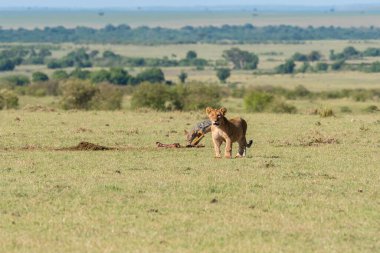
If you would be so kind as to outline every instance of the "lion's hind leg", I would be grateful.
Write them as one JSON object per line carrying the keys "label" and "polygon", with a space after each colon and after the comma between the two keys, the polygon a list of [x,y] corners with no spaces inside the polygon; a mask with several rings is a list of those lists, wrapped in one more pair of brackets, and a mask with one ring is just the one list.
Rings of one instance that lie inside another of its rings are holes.
{"label": "lion's hind leg", "polygon": [[238,158],[245,157],[246,153],[246,139],[244,138],[238,141],[239,148],[238,146],[238,153],[236,154],[236,158]]}

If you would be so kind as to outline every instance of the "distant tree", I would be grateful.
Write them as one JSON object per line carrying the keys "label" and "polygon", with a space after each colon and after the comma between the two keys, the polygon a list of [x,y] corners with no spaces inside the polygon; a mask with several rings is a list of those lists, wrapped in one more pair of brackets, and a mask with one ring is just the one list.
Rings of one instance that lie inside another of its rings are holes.
{"label": "distant tree", "polygon": [[181,72],[178,77],[180,79],[181,83],[185,83],[187,78],[188,78],[188,74],[186,72],[182,71]]}
{"label": "distant tree", "polygon": [[378,61],[372,63],[370,68],[370,72],[380,72],[380,62]]}
{"label": "distant tree", "polygon": [[341,70],[345,64],[345,61],[344,60],[341,60],[337,61],[331,64],[331,69],[337,71],[337,70]]}
{"label": "distant tree", "polygon": [[14,70],[15,66],[15,64],[12,60],[6,59],[0,59],[0,71],[10,71]]}
{"label": "distant tree", "polygon": [[351,58],[351,57],[360,55],[360,52],[353,47],[351,46],[344,48],[343,53],[346,58]]}
{"label": "distant tree", "polygon": [[90,78],[91,72],[87,70],[82,70],[81,68],[77,68],[70,73],[70,77],[73,77],[74,78],[83,80],[88,79]]}
{"label": "distant tree", "polygon": [[219,82],[225,83],[228,78],[230,77],[231,73],[230,69],[226,68],[221,68],[217,70],[216,74],[218,78],[221,81]]}
{"label": "distant tree", "polygon": [[308,57],[307,55],[296,52],[292,57],[292,60],[297,61],[304,62],[308,61]]}
{"label": "distant tree", "polygon": [[5,78],[4,77],[4,81],[10,84],[10,85],[21,86],[27,85],[30,84],[30,81],[28,77],[23,75],[11,75],[13,76],[9,76]]}
{"label": "distant tree", "polygon": [[41,82],[48,81],[49,79],[49,78],[45,73],[41,72],[34,72],[32,75],[32,81],[35,82]]}
{"label": "distant tree", "polygon": [[280,65],[276,67],[276,73],[281,74],[289,74],[294,73],[295,66],[296,66],[293,60],[287,60],[285,63]]}
{"label": "distant tree", "polygon": [[122,68],[111,68],[110,71],[110,75],[109,79],[110,83],[115,84],[121,85],[125,85],[129,83],[130,77],[129,73],[125,70]]}
{"label": "distant tree", "polygon": [[102,69],[97,71],[91,72],[90,77],[90,78],[93,83],[97,83],[108,82],[110,78],[110,73],[106,70]]}
{"label": "distant tree", "polygon": [[318,71],[327,71],[329,66],[327,63],[319,62],[318,64],[317,62],[316,69]]}
{"label": "distant tree", "polygon": [[52,79],[59,80],[64,80],[69,78],[69,74],[66,71],[62,70],[58,70],[54,72],[53,71],[52,78]]}
{"label": "distant tree", "polygon": [[235,69],[240,69],[251,70],[256,69],[258,64],[259,60],[258,56],[253,53],[251,53],[247,51],[240,50],[239,48],[232,48],[223,52],[223,57],[228,61],[233,63]]}
{"label": "distant tree", "polygon": [[305,73],[309,71],[312,71],[312,65],[311,67],[310,63],[307,62],[303,62],[303,63],[299,69],[300,74],[301,73]]}
{"label": "distant tree", "polygon": [[312,52],[308,54],[307,58],[308,60],[313,62],[314,61],[319,61],[321,59],[322,55],[321,56],[320,52],[316,51],[312,51]]}
{"label": "distant tree", "polygon": [[188,51],[186,55],[186,59],[189,60],[193,60],[197,58],[197,54],[196,52],[191,50],[192,51]]}
{"label": "distant tree", "polygon": [[141,82],[143,82],[160,83],[165,81],[165,77],[163,72],[161,69],[157,68],[149,68],[151,69],[147,69],[137,75],[137,79]]}

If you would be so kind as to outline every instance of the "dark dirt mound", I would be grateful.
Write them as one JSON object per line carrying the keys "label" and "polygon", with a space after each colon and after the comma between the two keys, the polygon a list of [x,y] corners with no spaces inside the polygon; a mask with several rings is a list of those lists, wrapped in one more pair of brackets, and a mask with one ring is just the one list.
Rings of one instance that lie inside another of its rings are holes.
{"label": "dark dirt mound", "polygon": [[99,151],[110,150],[114,150],[114,148],[103,146],[102,146],[95,144],[87,142],[80,142],[77,146],[69,147],[70,148],[66,148],[63,150],[78,151]]}

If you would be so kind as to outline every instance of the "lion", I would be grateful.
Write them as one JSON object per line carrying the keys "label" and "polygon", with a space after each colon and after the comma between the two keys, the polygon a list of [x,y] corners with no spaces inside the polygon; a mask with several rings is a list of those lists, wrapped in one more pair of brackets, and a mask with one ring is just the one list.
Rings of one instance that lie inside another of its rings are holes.
{"label": "lion", "polygon": [[251,139],[248,144],[246,138],[247,125],[246,121],[241,118],[235,118],[228,120],[225,116],[227,109],[223,107],[219,109],[214,109],[210,107],[206,107],[206,113],[212,123],[211,130],[215,153],[215,158],[221,158],[220,146],[224,142],[226,142],[225,153],[225,158],[231,158],[232,146],[232,142],[238,142],[239,147],[237,155],[234,157],[238,158],[246,156],[246,148],[250,148],[253,142]]}

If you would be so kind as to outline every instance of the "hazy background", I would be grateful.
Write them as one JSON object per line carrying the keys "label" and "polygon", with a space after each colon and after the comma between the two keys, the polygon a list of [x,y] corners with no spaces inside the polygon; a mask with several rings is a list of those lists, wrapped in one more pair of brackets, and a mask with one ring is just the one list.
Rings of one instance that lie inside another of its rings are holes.
{"label": "hazy background", "polygon": [[330,6],[353,5],[380,4],[380,0],[367,0],[363,1],[351,0],[325,0],[313,1],[291,0],[287,1],[279,0],[255,0],[257,1],[243,0],[236,1],[228,0],[211,0],[207,1],[197,0],[188,1],[168,0],[152,1],[154,0],[131,0],[127,1],[117,0],[111,0],[107,1],[99,0],[85,0],[79,1],[75,0],[57,1],[29,0],[16,0],[12,1],[0,1],[0,8],[9,7],[51,7],[55,8],[59,7],[82,8],[124,7],[169,6],[177,7],[188,6],[227,6],[231,5],[236,6],[240,6],[270,5],[289,6],[293,5],[312,6]]}

